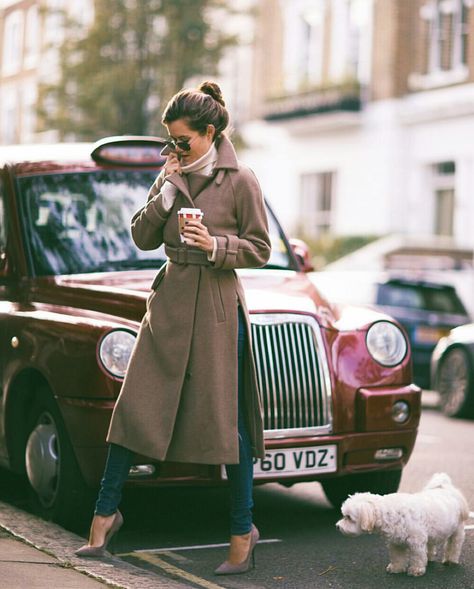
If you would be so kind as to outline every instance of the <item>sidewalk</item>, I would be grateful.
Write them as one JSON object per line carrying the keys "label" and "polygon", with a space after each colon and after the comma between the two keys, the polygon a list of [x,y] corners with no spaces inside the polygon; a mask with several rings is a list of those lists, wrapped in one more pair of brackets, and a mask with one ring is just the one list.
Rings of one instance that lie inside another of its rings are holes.
{"label": "sidewalk", "polygon": [[54,587],[64,589],[103,589],[107,584],[93,579],[73,569],[62,563],[57,559],[35,548],[29,546],[3,530],[0,530],[0,587],[7,589],[50,589]]}
{"label": "sidewalk", "polygon": [[107,558],[95,559],[88,559],[76,557],[73,551],[84,543],[84,539],[51,522],[46,521],[0,501],[0,589],[103,589],[107,587],[118,589],[189,589],[195,586],[140,568],[111,555]]}

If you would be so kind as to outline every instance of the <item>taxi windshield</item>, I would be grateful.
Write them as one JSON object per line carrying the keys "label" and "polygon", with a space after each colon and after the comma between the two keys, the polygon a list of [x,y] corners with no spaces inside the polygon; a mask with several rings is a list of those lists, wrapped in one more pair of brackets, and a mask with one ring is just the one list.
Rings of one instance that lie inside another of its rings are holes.
{"label": "taxi windshield", "polygon": [[[99,171],[47,174],[18,178],[26,241],[32,262],[34,275],[39,276],[101,272],[132,269],[159,268],[167,259],[162,247],[155,250],[145,251],[138,249],[131,238],[130,221],[133,215],[146,201],[149,188],[156,178],[156,170],[103,170]],[[285,239],[272,213],[268,211],[272,248],[272,255],[266,267],[273,268],[294,269],[294,263],[288,251]]]}

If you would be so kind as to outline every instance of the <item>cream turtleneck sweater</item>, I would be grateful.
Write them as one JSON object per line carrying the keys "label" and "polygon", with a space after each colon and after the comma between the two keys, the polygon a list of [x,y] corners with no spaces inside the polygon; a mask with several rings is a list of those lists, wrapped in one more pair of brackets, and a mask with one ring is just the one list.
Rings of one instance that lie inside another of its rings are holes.
{"label": "cream turtleneck sweater", "polygon": [[[197,173],[208,176],[211,175],[215,166],[218,156],[217,150],[214,143],[212,144],[207,152],[197,160],[188,165],[180,167],[183,174],[193,173]],[[165,181],[161,189],[163,206],[168,212],[172,207],[176,197],[177,189],[173,184]],[[215,238],[211,236],[214,243],[213,252],[207,256],[210,261],[215,261],[216,254],[217,242]]]}
{"label": "cream turtleneck sweater", "polygon": [[[193,173],[197,173],[205,175],[211,175],[213,171],[218,155],[214,142],[206,153],[197,160],[188,165],[180,167],[183,174]],[[163,206],[165,210],[169,211],[173,205],[176,197],[177,188],[169,182],[165,182],[161,188]]]}

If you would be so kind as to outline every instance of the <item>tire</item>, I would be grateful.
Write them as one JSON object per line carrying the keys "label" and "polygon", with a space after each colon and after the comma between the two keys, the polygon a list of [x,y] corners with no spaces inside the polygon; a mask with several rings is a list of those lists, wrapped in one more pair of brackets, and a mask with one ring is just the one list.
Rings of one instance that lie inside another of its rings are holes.
{"label": "tire", "polygon": [[462,347],[454,347],[447,351],[441,360],[437,376],[437,387],[440,397],[440,408],[445,415],[451,417],[474,417],[474,397],[472,367],[468,354]]}
{"label": "tire", "polygon": [[92,511],[92,491],[85,483],[78,465],[59,410],[51,394],[47,389],[42,389],[36,397],[30,412],[27,440],[24,450],[27,476],[30,487],[30,497],[33,510],[45,519],[52,520],[70,529],[80,529],[89,523]]}
{"label": "tire", "polygon": [[335,509],[339,509],[348,496],[358,492],[369,492],[383,495],[396,492],[397,491],[401,480],[402,470],[391,470],[389,471],[379,471],[360,474],[348,475],[341,477],[327,480],[322,482],[322,486],[326,496]]}

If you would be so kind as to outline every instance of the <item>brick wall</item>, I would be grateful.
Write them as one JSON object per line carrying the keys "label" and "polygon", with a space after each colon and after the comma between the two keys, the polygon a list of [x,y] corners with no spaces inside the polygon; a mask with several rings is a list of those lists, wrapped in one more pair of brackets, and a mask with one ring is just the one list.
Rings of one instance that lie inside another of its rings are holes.
{"label": "brick wall", "polygon": [[[428,0],[375,0],[374,9],[374,31],[371,99],[376,100],[396,98],[408,93],[423,89],[423,85],[410,84],[410,75],[424,76],[429,73],[429,51],[430,25],[428,21],[420,17],[420,10],[429,4]],[[468,58],[467,62],[469,74],[467,79],[457,79],[452,81],[453,84],[474,82],[474,6],[468,9]],[[450,53],[452,46],[453,18],[445,15],[441,22],[446,42],[441,53],[441,66],[447,73],[450,69]],[[438,84],[445,86],[451,82]]]}
{"label": "brick wall", "polygon": [[374,7],[374,17],[371,100],[379,100],[399,97],[407,92],[409,75],[416,66],[417,40],[417,22],[418,5],[420,0],[375,0]]}

